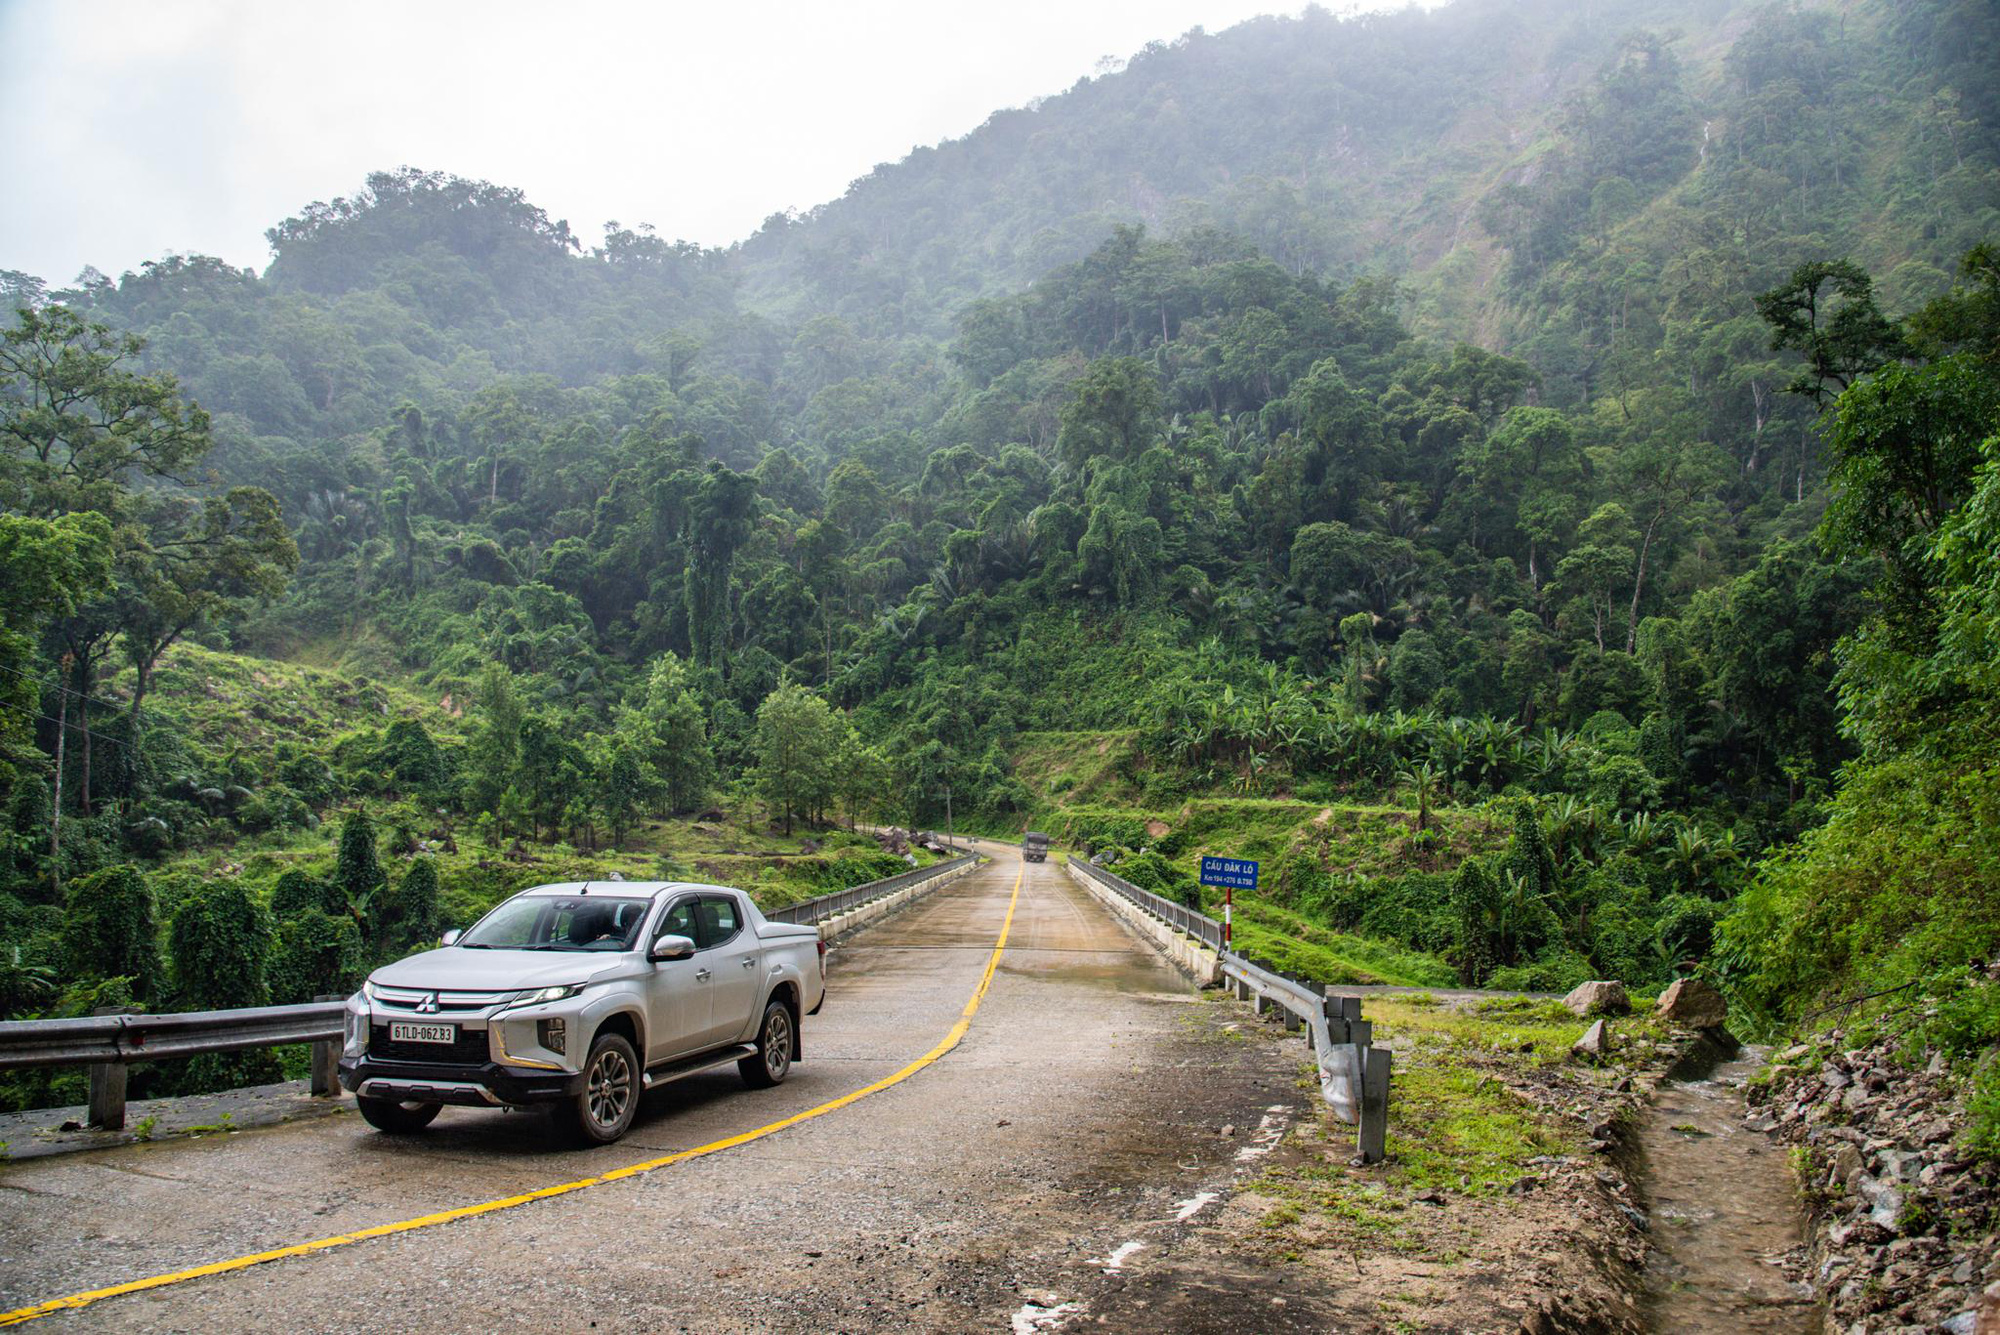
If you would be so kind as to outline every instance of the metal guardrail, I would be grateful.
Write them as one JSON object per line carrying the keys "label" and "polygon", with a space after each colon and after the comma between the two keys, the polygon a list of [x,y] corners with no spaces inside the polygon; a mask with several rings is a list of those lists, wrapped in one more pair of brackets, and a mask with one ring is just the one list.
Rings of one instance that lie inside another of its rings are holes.
{"label": "metal guardrail", "polygon": [[[338,1094],[337,1062],[344,1035],[345,1000],[324,996],[309,1004],[150,1015],[122,1009],[79,1018],[0,1022],[0,1070],[84,1064],[90,1070],[88,1124],[107,1130],[122,1129],[125,1119],[127,1068],[135,1062],[312,1043],[311,1092],[315,1095]],[[978,855],[967,855],[766,913],[769,920],[810,925],[909,886],[977,862]]]}
{"label": "metal guardrail", "polygon": [[1131,883],[1094,864],[1072,858],[1069,865],[1155,916],[1220,953],[1223,945],[1222,924],[1194,910]]}
{"label": "metal guardrail", "polygon": [[111,1131],[124,1127],[127,1067],[134,1062],[184,1057],[215,1052],[252,1050],[298,1043],[312,1043],[311,1092],[318,1096],[338,1093],[336,1067],[344,1030],[344,1000],[324,998],[307,1004],[186,1013],[148,1014],[120,1011],[70,1019],[0,1022],[0,1069],[78,1065],[89,1066],[89,1124]]}
{"label": "metal guardrail", "polygon": [[1372,1023],[1362,1018],[1360,997],[1329,995],[1324,984],[1279,970],[1274,964],[1224,950],[1222,924],[1085,861],[1072,859],[1068,865],[1131,903],[1217,952],[1221,972],[1231,989],[1262,1012],[1270,1006],[1279,1009],[1288,1030],[1308,1029],[1319,1068],[1322,1093],[1340,1120],[1358,1125],[1358,1162],[1375,1164],[1384,1158],[1392,1054],[1372,1044]]}
{"label": "metal guardrail", "polygon": [[764,916],[770,921],[806,925],[811,925],[839,915],[886,895],[894,893],[929,879],[950,873],[977,862],[978,854],[958,857],[926,867],[916,868],[875,881],[781,908],[764,911]]}

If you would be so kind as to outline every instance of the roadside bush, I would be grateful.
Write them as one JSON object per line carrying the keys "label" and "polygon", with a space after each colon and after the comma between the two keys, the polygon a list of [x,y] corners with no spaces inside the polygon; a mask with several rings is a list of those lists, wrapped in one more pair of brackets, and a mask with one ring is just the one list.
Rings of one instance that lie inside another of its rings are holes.
{"label": "roadside bush", "polygon": [[1117,864],[1116,873],[1127,881],[1196,911],[1202,911],[1203,904],[1199,882],[1195,876],[1151,850],[1122,857]]}
{"label": "roadside bush", "polygon": [[415,947],[433,945],[442,931],[439,881],[434,862],[429,858],[416,858],[399,882],[383,891],[384,899],[380,916],[380,934],[385,951],[390,954],[400,953]]}
{"label": "roadside bush", "polygon": [[272,1003],[295,1004],[311,1001],[315,996],[348,993],[357,985],[361,971],[361,942],[357,926],[350,917],[333,917],[315,908],[307,908],[279,924],[271,957]]}
{"label": "roadside bush", "polygon": [[74,980],[128,979],[134,997],[144,1000],[156,996],[162,973],[158,952],[154,895],[144,876],[133,866],[120,864],[69,884],[60,933],[61,951],[66,972]]}
{"label": "roadside bush", "polygon": [[176,998],[182,1007],[193,1010],[220,1009],[266,1004],[268,993],[266,967],[271,945],[270,917],[238,880],[231,878],[208,883],[184,902],[173,916],[169,939]]}
{"label": "roadside bush", "polygon": [[1567,992],[1578,984],[1592,978],[1593,970],[1589,961],[1574,952],[1560,949],[1547,952],[1521,964],[1499,968],[1492,971],[1485,984],[1489,988],[1512,991]]}

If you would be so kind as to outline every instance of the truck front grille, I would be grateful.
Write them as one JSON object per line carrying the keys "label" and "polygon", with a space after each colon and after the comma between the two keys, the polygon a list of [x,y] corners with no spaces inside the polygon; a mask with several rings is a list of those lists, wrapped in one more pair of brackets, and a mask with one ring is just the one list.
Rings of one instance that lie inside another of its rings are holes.
{"label": "truck front grille", "polygon": [[460,1028],[456,1041],[451,1045],[390,1040],[388,1026],[378,1024],[371,1027],[369,1055],[377,1059],[447,1065],[480,1065],[490,1060],[487,1031]]}

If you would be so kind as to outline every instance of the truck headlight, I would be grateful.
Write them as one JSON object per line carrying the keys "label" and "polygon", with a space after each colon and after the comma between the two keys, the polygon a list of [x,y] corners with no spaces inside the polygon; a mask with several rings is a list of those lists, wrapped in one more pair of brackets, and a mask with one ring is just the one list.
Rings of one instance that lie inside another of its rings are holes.
{"label": "truck headlight", "polygon": [[546,987],[517,994],[514,999],[507,1003],[507,1008],[512,1008],[546,1003],[564,1000],[581,994],[584,990],[584,984],[572,984]]}

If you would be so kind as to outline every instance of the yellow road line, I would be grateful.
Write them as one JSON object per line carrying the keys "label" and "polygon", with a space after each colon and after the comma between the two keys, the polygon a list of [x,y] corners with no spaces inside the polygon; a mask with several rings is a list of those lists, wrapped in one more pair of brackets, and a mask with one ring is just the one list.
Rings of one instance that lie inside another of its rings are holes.
{"label": "yellow road line", "polygon": [[930,1051],[887,1077],[835,1099],[751,1131],[600,1174],[515,1195],[239,1257],[58,1298],[0,1314],[0,1326],[20,1324],[60,1312],[82,1308],[109,1298],[155,1289],[240,1270],[268,1262],[320,1252],[374,1238],[404,1233],[505,1210],[642,1175],[672,1165],[743,1145],[840,1109],[906,1080],[954,1049],[963,1039],[990,986],[1010,934],[1025,868],[1018,872],[1001,930],[976,988],[953,1028]]}

